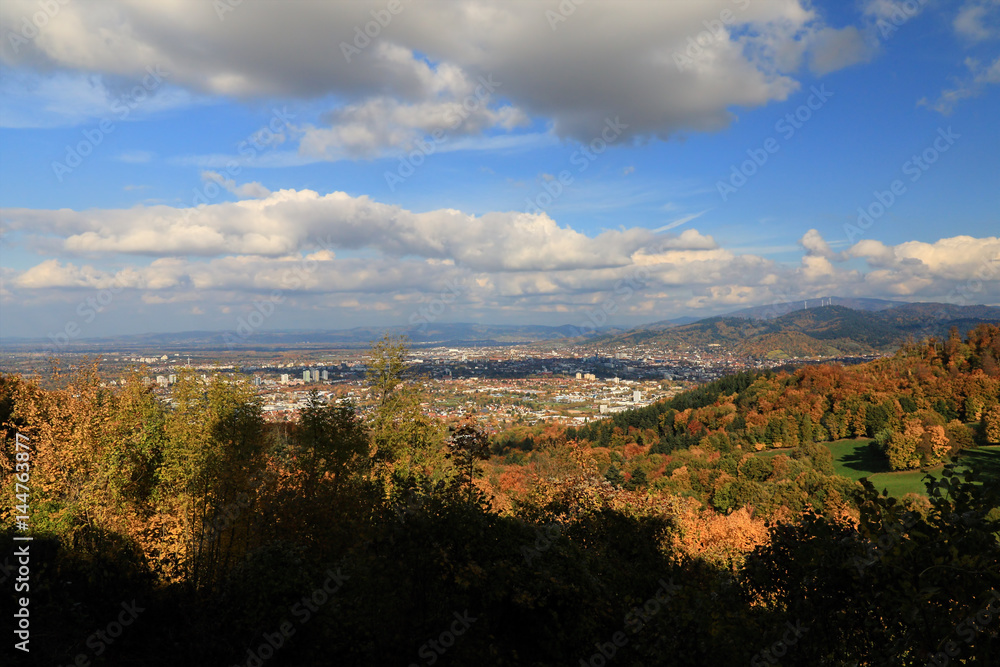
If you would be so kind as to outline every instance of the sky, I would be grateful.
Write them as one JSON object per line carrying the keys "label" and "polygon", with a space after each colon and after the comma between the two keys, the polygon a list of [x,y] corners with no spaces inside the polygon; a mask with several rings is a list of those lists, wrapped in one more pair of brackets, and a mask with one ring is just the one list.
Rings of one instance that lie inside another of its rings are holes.
{"label": "sky", "polygon": [[0,338],[34,337],[63,340],[145,332],[316,329],[464,322],[622,327],[830,295],[1000,305],[1000,0],[538,0],[290,2],[255,0],[3,0],[0,14]]}

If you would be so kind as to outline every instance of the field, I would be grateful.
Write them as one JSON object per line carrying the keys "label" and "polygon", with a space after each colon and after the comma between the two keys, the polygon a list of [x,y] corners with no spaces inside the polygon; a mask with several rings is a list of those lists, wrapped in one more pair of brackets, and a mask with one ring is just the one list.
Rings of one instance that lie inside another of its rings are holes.
{"label": "field", "polygon": [[[872,452],[868,446],[869,438],[833,441],[827,445],[833,454],[835,473],[856,480],[867,477],[881,493],[884,488],[890,496],[899,497],[911,492],[921,494],[926,492],[924,477],[929,474],[939,478],[944,466],[938,466],[925,472],[920,470],[897,472],[890,472],[886,461]],[[1000,479],[1000,445],[968,450],[961,455],[960,460],[964,465],[978,467],[991,478]]]}

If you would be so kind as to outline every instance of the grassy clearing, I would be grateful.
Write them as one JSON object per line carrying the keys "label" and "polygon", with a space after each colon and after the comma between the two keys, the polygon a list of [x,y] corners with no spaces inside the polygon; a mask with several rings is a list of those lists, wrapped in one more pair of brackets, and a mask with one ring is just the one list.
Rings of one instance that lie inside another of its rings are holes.
{"label": "grassy clearing", "polygon": [[[911,492],[925,495],[926,488],[924,479],[928,474],[936,478],[940,477],[944,466],[938,466],[928,471],[917,470],[913,471],[890,472],[887,461],[868,448],[869,438],[860,438],[826,443],[833,455],[835,474],[858,480],[867,477],[880,492],[885,488],[890,496],[899,497]],[[978,468],[990,479],[1000,480],[1000,446],[992,446],[965,451],[959,458],[959,462],[966,466]]]}

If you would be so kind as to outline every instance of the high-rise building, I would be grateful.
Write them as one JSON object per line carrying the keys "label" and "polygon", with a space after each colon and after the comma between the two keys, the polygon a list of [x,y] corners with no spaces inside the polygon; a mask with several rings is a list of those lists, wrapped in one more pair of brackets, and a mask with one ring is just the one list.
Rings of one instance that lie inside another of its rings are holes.
{"label": "high-rise building", "polygon": [[288,384],[290,380],[290,375],[288,374],[281,374],[280,379],[281,384]]}
{"label": "high-rise building", "polygon": [[325,369],[321,371],[321,378],[323,381],[327,381],[329,377],[328,373],[329,372]]}
{"label": "high-rise building", "polygon": [[302,374],[302,379],[306,382],[310,382],[311,380],[311,372],[308,370],[304,370]]}

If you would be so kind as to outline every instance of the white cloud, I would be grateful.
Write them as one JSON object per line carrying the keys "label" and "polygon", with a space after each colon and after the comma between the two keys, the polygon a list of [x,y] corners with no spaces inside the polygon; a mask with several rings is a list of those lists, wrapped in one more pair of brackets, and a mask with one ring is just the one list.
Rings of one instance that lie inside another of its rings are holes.
{"label": "white cloud", "polygon": [[984,66],[978,60],[971,58],[966,59],[965,64],[969,72],[969,76],[956,81],[955,87],[942,91],[938,99],[932,103],[924,99],[920,100],[920,104],[925,105],[945,115],[952,113],[960,101],[980,95],[987,86],[1000,83],[1000,56],[991,63]]}
{"label": "white cloud", "polygon": [[208,181],[216,183],[231,193],[239,197],[256,199],[265,198],[271,194],[270,190],[258,182],[252,182],[239,185],[232,179],[227,179],[223,175],[213,171],[203,171],[201,175],[203,181]]}
{"label": "white cloud", "polygon": [[819,30],[812,39],[810,68],[817,74],[823,75],[852,65],[869,61],[874,55],[876,50],[871,44],[867,43],[861,32],[853,26],[849,26],[842,29],[826,28]]}
{"label": "white cloud", "polygon": [[[793,76],[810,47],[816,71],[830,71],[861,59],[860,46],[850,29],[831,32],[806,0],[756,0],[737,12],[731,0],[678,0],[650,3],[591,0],[553,32],[537,0],[456,0],[406,5],[403,13],[348,62],[339,44],[353,41],[356,27],[371,21],[370,10],[384,10],[384,0],[297,4],[294,12],[281,3],[243,3],[220,22],[212,3],[194,0],[149,3],[122,0],[67,3],[38,36],[15,52],[3,49],[2,62],[20,72],[59,72],[129,82],[144,76],[146,66],[158,65],[170,73],[169,83],[197,95],[248,98],[338,99],[323,121],[303,128],[301,153],[326,159],[374,155],[389,147],[400,149],[439,126],[466,135],[512,130],[531,118],[546,119],[557,136],[588,140],[600,133],[606,118],[621,114],[629,136],[668,138],[679,132],[721,129],[731,124],[734,107],[754,107],[785,99],[800,86]],[[692,67],[680,70],[673,59],[724,10],[734,11],[735,23],[716,34]],[[503,85],[456,129],[449,126],[454,113],[480,81],[492,76]],[[6,0],[0,9],[0,30],[16,29],[22,16],[38,10],[34,0]],[[844,48],[837,54],[832,41]]]}
{"label": "white cloud", "polygon": [[[336,312],[347,317],[376,312],[404,324],[420,305],[452,285],[463,285],[451,319],[474,319],[486,313],[508,313],[523,318],[545,316],[545,321],[575,323],[593,306],[617,300],[616,318],[662,319],[663,313],[689,311],[722,312],[732,307],[837,294],[848,296],[903,296],[919,300],[941,300],[955,303],[1000,301],[1000,238],[951,237],[933,242],[908,242],[893,246],[866,239],[845,250],[845,255],[866,265],[863,270],[841,268],[820,234],[811,229],[800,241],[806,252],[799,267],[789,267],[761,256],[723,248],[711,237],[690,228],[678,236],[661,235],[623,255],[621,263],[610,262],[620,251],[606,251],[586,264],[566,260],[554,266],[539,253],[521,254],[521,267],[463,260],[467,248],[443,246],[439,257],[399,256],[379,247],[367,236],[365,256],[325,249],[295,250],[279,256],[230,253],[205,259],[179,256],[158,258],[150,263],[108,267],[49,259],[23,271],[3,269],[0,297],[6,308],[63,301],[70,309],[85,294],[116,287],[115,302],[186,316],[195,302],[217,326],[231,326],[235,315],[221,316],[229,309],[239,313],[276,290],[285,296],[279,326],[316,312]],[[615,239],[588,239],[541,219],[508,219],[489,213],[485,216],[509,242],[539,244],[538,229],[548,234],[548,249],[590,242],[589,253],[612,242],[621,243],[644,230],[625,230]],[[475,225],[477,220],[449,210],[456,220]],[[56,227],[71,235],[72,222],[63,219]],[[620,300],[627,284],[635,294]],[[405,218],[407,213],[396,208],[396,217]],[[289,192],[275,194],[294,200]]]}
{"label": "white cloud", "polygon": [[863,10],[864,14],[876,20],[903,22],[919,15],[925,8],[926,2],[904,2],[904,0],[863,0]]}
{"label": "white cloud", "polygon": [[807,252],[807,256],[824,258],[829,260],[839,258],[838,254],[834,252],[826,241],[816,229],[810,229],[806,233],[798,242]]}
{"label": "white cloud", "polygon": [[[513,212],[497,212],[475,217],[450,208],[420,213],[339,192],[324,195],[308,190],[281,190],[261,199],[211,204],[187,209],[164,206],[137,206],[127,210],[47,211],[19,209],[6,210],[3,229],[28,232],[30,242],[55,241],[63,253],[102,255],[122,253],[162,256],[190,255],[209,256],[237,253],[277,257],[301,250],[319,238],[332,247],[355,250],[370,249],[388,255],[452,260],[478,270],[545,270],[624,265],[638,248],[670,242],[670,237],[659,238],[645,228],[606,232],[594,238],[558,225],[547,216]],[[211,171],[205,178],[226,180]],[[248,184],[251,189],[264,186]]]}
{"label": "white cloud", "polygon": [[968,2],[960,9],[953,22],[954,29],[959,35],[971,41],[976,42],[990,39],[998,34],[997,22],[1000,17],[1000,0],[973,0]]}

